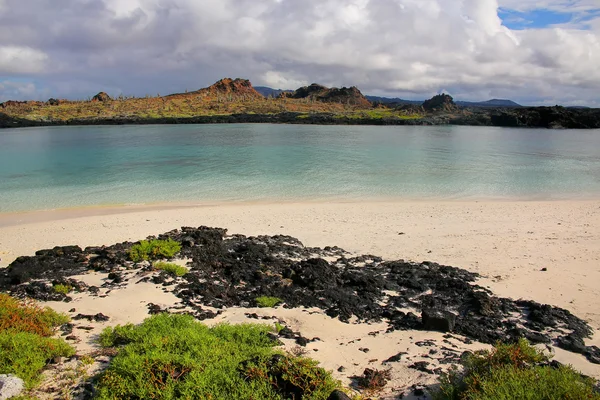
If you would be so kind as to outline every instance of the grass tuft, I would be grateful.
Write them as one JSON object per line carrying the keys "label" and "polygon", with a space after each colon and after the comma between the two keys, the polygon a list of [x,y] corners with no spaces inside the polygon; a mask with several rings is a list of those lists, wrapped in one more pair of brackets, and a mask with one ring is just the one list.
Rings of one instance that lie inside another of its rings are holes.
{"label": "grass tuft", "polygon": [[305,359],[292,360],[275,349],[275,342],[268,336],[273,327],[252,324],[232,325],[223,324],[210,328],[196,321],[191,316],[161,314],[149,318],[139,326],[128,325],[105,329],[100,336],[101,346],[122,346],[108,368],[98,379],[97,399],[149,398],[158,399],[191,398],[212,399],[257,399],[278,400],[292,397],[290,388],[296,387],[304,393],[302,398],[324,400],[339,385],[328,372],[318,367],[314,361]]}
{"label": "grass tuft", "polygon": [[257,306],[263,308],[272,308],[274,307],[283,301],[282,299],[275,297],[264,296],[260,296],[255,299]]}
{"label": "grass tuft", "polygon": [[72,291],[73,289],[72,285],[57,284],[53,286],[54,291],[57,293],[63,294],[66,295]]}
{"label": "grass tuft", "polygon": [[154,264],[154,268],[160,270],[162,270],[172,275],[174,275],[180,277],[185,275],[188,271],[185,267],[172,263],[160,262],[158,262]]}
{"label": "grass tuft", "polygon": [[521,339],[517,344],[499,344],[491,351],[481,351],[468,356],[463,362],[464,371],[460,372],[455,366],[446,373],[442,374],[440,389],[435,395],[435,400],[507,400],[518,399],[527,400],[550,399],[581,399],[600,400],[600,394],[594,391],[595,382],[591,379],[583,377],[569,366],[560,366],[556,368],[548,365],[549,357],[529,344],[525,339]]}
{"label": "grass tuft", "polygon": [[137,244],[133,245],[129,253],[130,259],[135,262],[151,260],[162,258],[171,258],[181,250],[181,245],[177,242],[170,238],[166,240],[142,240]]}

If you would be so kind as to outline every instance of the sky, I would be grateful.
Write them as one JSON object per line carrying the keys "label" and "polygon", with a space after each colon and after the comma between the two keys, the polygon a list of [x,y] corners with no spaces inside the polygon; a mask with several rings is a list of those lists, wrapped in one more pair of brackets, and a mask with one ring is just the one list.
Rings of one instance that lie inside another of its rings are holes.
{"label": "sky", "polygon": [[527,105],[583,105],[600,107],[600,0],[51,0],[0,0],[0,101],[51,98],[86,99],[103,90],[112,95],[163,95],[206,87],[224,77],[250,79],[255,86],[292,89],[315,82],[329,86],[357,86],[365,94],[412,99],[425,99],[442,92],[450,93],[455,99],[468,101],[508,98]]}

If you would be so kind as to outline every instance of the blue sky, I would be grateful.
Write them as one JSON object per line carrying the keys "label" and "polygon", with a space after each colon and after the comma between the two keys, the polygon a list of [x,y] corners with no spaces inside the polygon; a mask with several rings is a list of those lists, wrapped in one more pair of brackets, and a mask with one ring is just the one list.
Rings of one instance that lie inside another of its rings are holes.
{"label": "blue sky", "polygon": [[573,19],[574,15],[573,13],[565,13],[548,10],[539,9],[525,12],[521,12],[513,10],[504,10],[500,9],[498,13],[503,22],[503,25],[511,29],[521,29],[544,28],[552,25],[568,23]]}
{"label": "blue sky", "polygon": [[537,9],[522,11],[504,8],[500,8],[497,13],[502,20],[503,25],[513,30],[548,28],[555,26],[567,24],[572,24],[583,29],[587,29],[586,22],[590,21],[600,16],[600,8],[576,12],[570,12],[568,8],[558,11],[550,9]]}

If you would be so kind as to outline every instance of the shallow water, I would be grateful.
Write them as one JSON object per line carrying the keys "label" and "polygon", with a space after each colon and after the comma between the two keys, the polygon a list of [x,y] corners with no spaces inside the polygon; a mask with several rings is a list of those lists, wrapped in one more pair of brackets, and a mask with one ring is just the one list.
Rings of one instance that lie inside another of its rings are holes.
{"label": "shallow water", "polygon": [[409,199],[454,199],[487,198],[512,199],[597,198],[600,194],[600,130],[557,130],[446,126],[420,127],[393,126],[385,127],[237,124],[233,125],[169,125],[135,126],[49,127],[0,130],[0,212],[112,204],[128,204],[164,202],[257,201],[402,198]]}

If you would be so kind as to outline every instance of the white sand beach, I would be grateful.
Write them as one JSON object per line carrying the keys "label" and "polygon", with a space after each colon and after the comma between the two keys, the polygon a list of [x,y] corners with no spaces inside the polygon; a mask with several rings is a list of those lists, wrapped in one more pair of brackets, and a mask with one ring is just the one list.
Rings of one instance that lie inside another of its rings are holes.
{"label": "white sand beach", "polygon": [[[5,267],[20,255],[32,255],[36,250],[61,245],[108,245],[123,241],[134,241],[184,226],[207,226],[227,228],[229,233],[240,233],[245,235],[284,234],[296,237],[308,246],[338,246],[357,254],[374,254],[388,259],[427,260],[462,268],[481,274],[480,285],[488,287],[499,296],[528,299],[565,308],[589,322],[594,329],[600,328],[600,201],[437,201],[388,201],[384,202],[245,204],[182,206],[113,207],[90,209],[50,211],[0,215],[0,267]],[[279,318],[307,337],[319,336],[322,340],[308,345],[309,354],[347,383],[348,377],[357,374],[370,365],[380,365],[381,361],[401,351],[408,351],[411,362],[418,361],[420,354],[429,350],[414,346],[419,340],[432,339],[441,344],[442,334],[414,331],[385,333],[385,324],[348,325],[308,310],[232,309],[219,316],[218,321],[249,321],[244,314],[248,312]],[[167,305],[177,301],[175,297],[152,287],[131,285],[100,299],[78,294],[71,303],[51,303],[52,307],[64,312],[72,308],[84,314],[102,312],[111,317],[111,322],[93,324],[98,327],[78,344],[81,350],[89,349],[90,339],[101,327],[126,322],[139,322],[147,316],[146,304],[150,302]],[[436,378],[407,368],[408,362],[393,366],[391,387],[407,387],[414,383],[430,382]],[[582,356],[556,349],[556,359],[573,365],[583,373],[600,379],[600,365],[591,364]],[[452,341],[462,349],[486,347],[481,345],[466,346],[458,341]],[[600,334],[586,343],[600,345]],[[341,366],[346,366],[343,373],[336,371]],[[370,348],[367,354],[358,348]],[[96,279],[92,274],[83,279]],[[370,336],[375,330],[383,333]]]}

